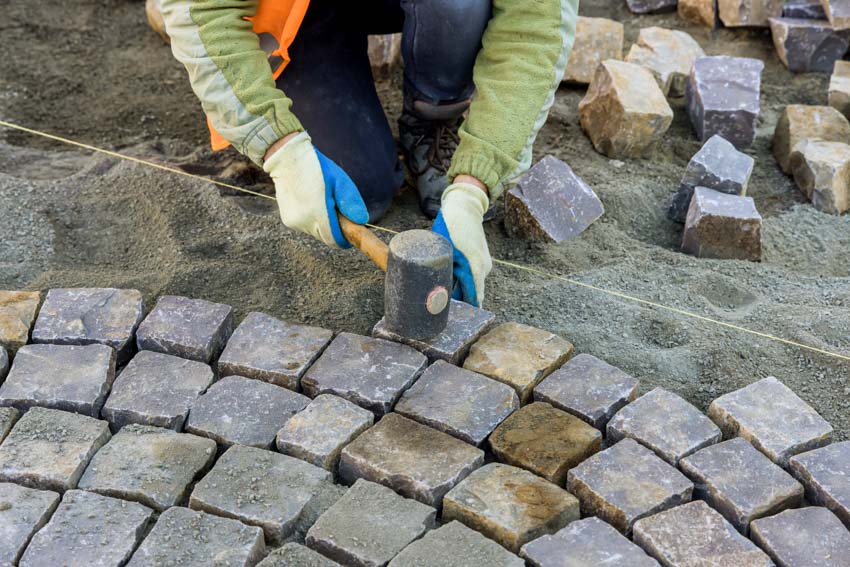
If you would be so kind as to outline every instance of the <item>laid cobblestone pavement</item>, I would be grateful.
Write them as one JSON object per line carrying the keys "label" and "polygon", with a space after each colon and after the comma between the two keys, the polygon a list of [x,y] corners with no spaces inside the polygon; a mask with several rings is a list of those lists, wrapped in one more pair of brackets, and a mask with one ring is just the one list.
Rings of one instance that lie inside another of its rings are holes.
{"label": "laid cobblestone pavement", "polygon": [[476,567],[651,566],[656,565],[850,567],[850,441],[832,443],[832,428],[803,399],[772,377],[717,397],[705,414],[667,390],[640,391],[637,379],[590,355],[574,353],[568,338],[523,325],[494,325],[494,314],[453,302],[449,329],[433,341],[410,341],[375,328],[371,338],[295,324],[254,312],[238,323],[229,306],[191,298],[164,296],[147,316],[134,290],[84,288],[0,294],[0,565],[326,567]]}

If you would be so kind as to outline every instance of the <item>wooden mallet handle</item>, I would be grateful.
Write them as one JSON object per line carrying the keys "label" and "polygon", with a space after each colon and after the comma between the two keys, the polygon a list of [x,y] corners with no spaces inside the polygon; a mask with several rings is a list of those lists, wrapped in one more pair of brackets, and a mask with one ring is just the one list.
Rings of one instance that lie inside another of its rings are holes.
{"label": "wooden mallet handle", "polygon": [[354,223],[342,215],[338,215],[340,226],[344,236],[352,245],[358,249],[379,267],[383,271],[387,271],[388,251],[388,246],[382,241],[370,230],[365,226]]}

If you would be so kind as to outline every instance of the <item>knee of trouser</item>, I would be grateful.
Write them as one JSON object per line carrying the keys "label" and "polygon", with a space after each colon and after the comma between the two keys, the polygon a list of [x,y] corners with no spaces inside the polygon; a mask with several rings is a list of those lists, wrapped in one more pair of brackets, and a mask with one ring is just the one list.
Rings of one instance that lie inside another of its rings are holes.
{"label": "knee of trouser", "polygon": [[422,10],[425,6],[455,30],[468,30],[469,34],[479,40],[492,14],[492,0],[420,0],[417,5],[417,10]]}

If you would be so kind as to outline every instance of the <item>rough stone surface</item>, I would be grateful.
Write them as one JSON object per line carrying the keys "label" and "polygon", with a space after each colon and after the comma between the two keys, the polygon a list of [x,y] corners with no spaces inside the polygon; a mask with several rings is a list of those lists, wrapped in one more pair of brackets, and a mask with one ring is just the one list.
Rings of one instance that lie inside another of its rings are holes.
{"label": "rough stone surface", "polygon": [[308,546],[345,565],[356,567],[384,566],[409,544],[420,537],[435,525],[436,510],[417,501],[405,498],[385,487],[360,479],[330,509],[321,516],[307,534],[306,541]]}
{"label": "rough stone surface", "polygon": [[463,367],[507,384],[515,389],[520,398],[521,403],[526,403],[531,399],[534,387],[544,378],[570,358],[573,351],[573,345],[568,341],[548,331],[516,323],[511,322],[500,325],[489,332],[473,345]]}
{"label": "rough stone surface", "polygon": [[788,18],[797,18],[819,20],[827,20],[826,14],[820,0],[785,0],[783,8],[782,16]]}
{"label": "rough stone surface", "polygon": [[682,244],[682,250],[697,257],[757,261],[761,261],[762,247],[761,232],[762,218],[756,209],[753,198],[730,195],[702,187],[696,187],[685,222]]}
{"label": "rough stone surface", "polygon": [[684,20],[700,26],[712,29],[718,27],[719,23],[716,0],[679,0],[677,6],[678,16]]}
{"label": "rough stone surface", "polygon": [[45,525],[58,504],[60,497],[56,492],[31,489],[11,483],[0,482],[0,565],[16,565],[33,534]]}
{"label": "rough stone surface", "polygon": [[770,18],[770,25],[774,46],[780,59],[790,71],[799,73],[818,72],[831,72],[836,61],[842,59],[850,44],[850,30],[835,31],[827,20],[783,18]]}
{"label": "rough stone surface", "polygon": [[29,410],[14,426],[0,448],[0,482],[9,481],[35,488],[42,488],[62,492],[76,487],[85,469],[95,452],[109,440],[110,434],[107,423],[86,416],[44,408],[35,407]]}
{"label": "rough stone surface", "polygon": [[389,414],[343,449],[339,466],[339,475],[344,482],[350,483],[360,478],[386,485],[399,493],[438,508],[445,494],[472,471],[480,466],[484,460],[483,451],[443,433],[394,413]]}
{"label": "rough stone surface", "polygon": [[573,495],[523,469],[498,463],[491,463],[472,473],[445,496],[442,517],[444,521],[458,520],[502,545],[516,554],[524,544],[544,534],[558,530],[570,522],[579,519],[579,502]]}
{"label": "rough stone surface", "polygon": [[23,411],[35,405],[98,417],[115,376],[115,351],[108,346],[95,344],[84,346],[45,345],[27,345],[19,350],[9,374],[0,388],[0,405],[15,407]]}
{"label": "rough stone surface", "polygon": [[326,558],[319,553],[302,545],[292,542],[274,550],[264,559],[256,567],[341,567],[338,563]]}
{"label": "rough stone surface", "polygon": [[401,47],[402,41],[401,33],[394,34],[368,35],[368,54],[372,70],[373,77],[378,78],[385,78],[389,77],[393,69],[401,65],[402,61]]}
{"label": "rough stone surface", "polygon": [[333,335],[332,331],[315,327],[290,324],[261,313],[253,312],[248,314],[232,335],[218,361],[219,376],[239,375],[268,382],[294,390],[298,390],[301,377],[329,343]]}
{"label": "rough stone surface", "polygon": [[0,346],[0,384],[6,376],[8,372],[9,368],[9,357],[4,347]]}
{"label": "rough stone surface", "polygon": [[625,0],[630,11],[637,14],[644,14],[662,12],[675,11],[677,6],[677,0]]}
{"label": "rough stone surface", "polygon": [[630,534],[634,521],[691,500],[694,485],[677,470],[658,457],[650,450],[630,439],[625,439],[591,457],[568,472],[567,489],[579,498],[583,515],[596,515],[611,524],[623,533]]}
{"label": "rough stone surface", "polygon": [[595,149],[611,158],[632,158],[641,157],[649,153],[663,136],[672,122],[673,112],[651,72],[643,66],[615,60],[606,60],[597,67],[587,93],[579,104],[581,126],[590,138]]}
{"label": "rough stone surface", "polygon": [[707,502],[718,511],[741,532],[746,536],[751,520],[771,515],[787,508],[796,507],[802,504],[803,488],[795,479],[757,450],[748,442],[740,438],[735,438],[701,450],[679,461],[680,468],[695,484],[695,496]]}
{"label": "rough stone surface", "polygon": [[109,496],[139,502],[160,511],[180,503],[186,495],[192,481],[213,462],[216,450],[215,443],[210,440],[157,427],[129,424],[117,433],[94,457],[79,482],[79,488]]}
{"label": "rough stone surface", "polygon": [[385,340],[361,336],[349,333],[340,333],[302,378],[302,388],[311,398],[323,393],[338,395],[371,411],[379,416],[391,411],[400,396],[418,377],[427,364],[427,358],[412,348]]}
{"label": "rough stone surface", "polygon": [[397,413],[451,435],[479,447],[497,426],[513,412],[519,408],[519,398],[511,387],[474,372],[457,367],[439,360],[423,372],[415,384],[404,393],[395,408]]}
{"label": "rough stone surface", "polygon": [[579,16],[576,22],[576,31],[574,43],[565,72],[564,81],[586,84],[590,83],[598,66],[601,62],[609,59],[623,60],[624,27],[622,23],[606,18],[594,18]]}
{"label": "rough stone surface", "polygon": [[499,461],[528,470],[560,486],[565,483],[568,470],[599,450],[602,442],[601,432],[578,418],[543,402],[535,402],[524,407],[506,419],[490,436],[489,443],[494,454]]}
{"label": "rough stone surface", "polygon": [[786,386],[774,377],[767,377],[750,385],[717,398],[709,406],[708,415],[723,431],[726,437],[741,436],[774,461],[784,467],[791,456],[826,445],[832,440],[833,429],[816,411]]}
{"label": "rough stone surface", "polygon": [[510,235],[530,240],[558,243],[571,239],[579,235],[604,214],[604,207],[594,191],[564,162],[552,156],[546,156],[524,174],[516,186],[507,192],[505,199],[505,225]]}
{"label": "rough stone surface", "polygon": [[850,441],[845,441],[796,455],[790,459],[789,464],[794,475],[803,482],[808,500],[819,505],[826,507],[835,513],[850,530]]}
{"label": "rough stone surface", "polygon": [[251,567],[257,564],[265,552],[262,529],[252,526],[247,526],[235,520],[215,516],[181,507],[172,507],[162,513],[151,531],[128,563],[128,567],[160,567],[164,565],[178,565],[182,567],[208,567],[212,565],[226,565],[230,567]]}
{"label": "rough stone surface", "polygon": [[837,110],[829,106],[817,106],[793,104],[785,107],[777,122],[774,134],[772,149],[775,158],[784,172],[791,173],[791,155],[796,147],[801,141],[814,138],[825,141],[847,143],[850,138],[850,122]]}
{"label": "rough stone surface", "polygon": [[424,537],[413,542],[389,563],[389,567],[459,567],[464,566],[475,567],[479,566],[496,567],[524,567],[524,561],[496,543],[477,532],[456,521],[452,521],[444,526],[426,533]]}
{"label": "rough stone surface", "polygon": [[224,446],[239,444],[265,448],[271,447],[277,433],[289,418],[305,408],[310,401],[307,397],[272,384],[239,376],[230,376],[217,381],[201,396],[193,402],[185,428],[187,432],[210,438]]}
{"label": "rough stone surface", "polygon": [[233,311],[230,306],[199,299],[165,295],[161,297],[154,308],[138,327],[136,338],[139,350],[151,350],[202,362],[209,363],[219,355],[233,330]]}
{"label": "rough stone surface", "polygon": [[524,545],[520,555],[527,560],[531,567],[601,567],[605,566],[658,567],[659,564],[607,523],[596,517],[592,517],[573,522],[554,534],[542,536]]}
{"label": "rough stone surface", "polygon": [[32,326],[35,320],[41,298],[41,293],[37,291],[8,291],[0,290],[0,347],[7,349],[13,355],[17,350],[28,342]]}
{"label": "rough stone surface", "polygon": [[821,0],[821,3],[828,19],[836,30],[850,29],[850,3],[846,0]]}
{"label": "rough stone surface", "polygon": [[668,213],[668,217],[676,222],[685,223],[695,187],[704,187],[732,195],[746,196],[748,183],[754,167],[754,159],[736,149],[735,146],[719,135],[713,135],[690,160]]}
{"label": "rough stone surface", "polygon": [[696,40],[690,35],[682,31],[665,29],[660,27],[649,27],[640,30],[636,43],[632,45],[625,59],[626,61],[644,66],[650,70],[656,79],[663,93],[668,96],[679,97],[684,95],[686,82],[695,59],[705,55],[704,51]]}
{"label": "rough stone surface", "polygon": [[796,184],[818,210],[831,214],[841,214],[850,209],[850,144],[839,142],[829,142],[818,140],[804,140],[795,146],[790,162]]}
{"label": "rough stone surface", "polygon": [[824,508],[816,507],[788,510],[774,516],[757,520],[751,526],[751,539],[771,557],[778,567],[850,567],[850,534],[834,514]]}
{"label": "rough stone surface", "polygon": [[719,17],[726,27],[767,27],[769,23],[769,18],[782,16],[784,0],[717,0]]}
{"label": "rough stone surface", "polygon": [[675,466],[680,459],[702,448],[720,441],[722,437],[721,430],[696,408],[679,396],[660,387],[654,389],[619,411],[607,424],[607,437],[610,442],[615,442],[627,437],[635,440],[652,450],[667,462]]}
{"label": "rough stone surface", "polygon": [[11,430],[13,426],[20,416],[20,412],[14,408],[4,407],[0,407],[0,442],[2,442]]}
{"label": "rough stone surface", "polygon": [[374,414],[338,396],[323,394],[316,397],[305,409],[291,417],[279,431],[276,437],[277,451],[305,461],[332,472],[336,471],[341,451],[349,443],[374,423]]}
{"label": "rough stone surface", "polygon": [[102,409],[102,415],[117,429],[132,423],[169,428],[178,431],[182,430],[192,403],[212,384],[214,377],[212,369],[206,364],[151,351],[142,351],[135,356],[114,381],[110,395]]}
{"label": "rough stone surface", "polygon": [[65,493],[60,504],[48,523],[33,537],[20,562],[21,566],[75,565],[91,567],[123,567],[141,541],[153,513],[151,509],[136,503],[132,503],[80,490],[72,490]]}
{"label": "rough stone surface", "polygon": [[760,108],[760,81],[764,63],[758,59],[724,56],[708,56],[695,59],[686,87],[686,104],[689,117],[698,139],[705,141],[718,133],[740,149],[749,147],[754,140]]}
{"label": "rough stone surface", "polygon": [[828,89],[828,104],[840,112],[846,117],[850,118],[850,61],[836,61],[832,73]]}
{"label": "rough stone surface", "polygon": [[637,521],[634,527],[634,541],[664,565],[686,566],[707,565],[725,565],[739,567],[773,567],[769,557],[743,536],[717,512],[713,510],[703,501],[694,501]]}

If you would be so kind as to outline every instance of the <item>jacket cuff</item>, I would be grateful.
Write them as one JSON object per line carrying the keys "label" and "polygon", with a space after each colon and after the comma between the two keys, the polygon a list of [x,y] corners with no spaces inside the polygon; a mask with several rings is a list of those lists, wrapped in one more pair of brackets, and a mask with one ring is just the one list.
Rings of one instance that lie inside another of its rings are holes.
{"label": "jacket cuff", "polygon": [[262,167],[264,163],[264,156],[269,147],[282,138],[291,133],[305,131],[300,122],[294,115],[290,113],[277,122],[274,126],[265,121],[245,138],[242,148],[239,148],[240,152],[248,157],[255,163]]}
{"label": "jacket cuff", "polygon": [[458,175],[469,175],[481,181],[488,189],[491,204],[502,194],[502,186],[496,160],[479,152],[463,152],[460,147],[455,154],[448,172],[448,177],[451,183]]}

